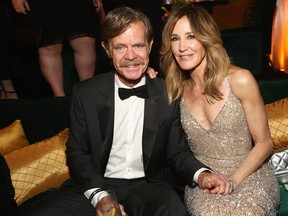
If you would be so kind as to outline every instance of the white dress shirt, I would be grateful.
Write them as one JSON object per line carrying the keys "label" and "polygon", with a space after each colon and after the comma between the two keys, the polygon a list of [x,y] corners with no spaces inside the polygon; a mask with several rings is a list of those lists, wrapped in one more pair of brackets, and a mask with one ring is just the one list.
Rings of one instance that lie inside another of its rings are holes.
{"label": "white dress shirt", "polygon": [[[104,177],[111,178],[116,178],[131,179],[145,177],[144,170],[143,160],[142,143],[142,139],[144,119],[144,113],[145,99],[136,96],[132,96],[124,100],[121,100],[118,94],[118,88],[130,88],[121,82],[115,73],[115,82],[114,125],[113,141]],[[90,203],[95,207],[98,201],[103,197],[109,194],[103,190],[102,192],[96,193]],[[93,188],[88,190],[84,193],[88,200],[93,192],[99,188]],[[135,88],[144,85],[146,81],[145,75],[138,84],[134,86]]]}
{"label": "white dress shirt", "polygon": [[[108,162],[104,176],[108,178],[114,178],[133,179],[143,177],[145,176],[144,171],[143,161],[142,146],[142,139],[144,119],[144,107],[145,99],[136,96],[132,96],[124,100],[120,100],[118,93],[118,87],[126,88],[130,88],[124,85],[119,79],[117,75],[115,75],[115,101],[114,124],[114,130],[113,141]],[[138,84],[134,86],[135,88],[140,86],[145,85],[145,75]]]}

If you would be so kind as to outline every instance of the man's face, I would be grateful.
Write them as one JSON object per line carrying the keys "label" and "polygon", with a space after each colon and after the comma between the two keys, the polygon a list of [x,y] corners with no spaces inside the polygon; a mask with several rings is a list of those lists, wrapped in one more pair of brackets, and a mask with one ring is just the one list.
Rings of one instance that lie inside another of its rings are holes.
{"label": "man's face", "polygon": [[144,25],[142,22],[138,22],[130,24],[126,31],[114,38],[109,41],[109,47],[105,46],[102,42],[102,45],[106,51],[108,55],[112,58],[115,69],[117,74],[122,82],[126,85],[131,87],[138,83],[141,79],[148,66],[149,60],[149,55],[153,41],[149,45],[145,36]]}

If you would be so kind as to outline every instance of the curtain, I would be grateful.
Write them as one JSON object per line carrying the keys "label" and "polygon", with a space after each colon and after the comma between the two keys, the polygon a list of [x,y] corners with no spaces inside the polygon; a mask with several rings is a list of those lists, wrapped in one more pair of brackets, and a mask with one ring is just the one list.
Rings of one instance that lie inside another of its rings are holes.
{"label": "curtain", "polygon": [[275,14],[273,22],[272,42],[271,46],[272,50],[271,55],[271,60],[273,64],[274,69],[280,70],[286,73],[288,73],[288,0],[277,0]]}

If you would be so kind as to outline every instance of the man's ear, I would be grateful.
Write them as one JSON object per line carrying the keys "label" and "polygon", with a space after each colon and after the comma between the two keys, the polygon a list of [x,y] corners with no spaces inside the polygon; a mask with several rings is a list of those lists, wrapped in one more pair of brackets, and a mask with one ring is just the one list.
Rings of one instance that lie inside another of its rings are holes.
{"label": "man's ear", "polygon": [[152,39],[149,45],[149,55],[150,53],[151,52],[153,43],[153,39]]}
{"label": "man's ear", "polygon": [[105,51],[108,57],[111,58],[110,49],[109,51],[109,46],[102,41],[101,44]]}

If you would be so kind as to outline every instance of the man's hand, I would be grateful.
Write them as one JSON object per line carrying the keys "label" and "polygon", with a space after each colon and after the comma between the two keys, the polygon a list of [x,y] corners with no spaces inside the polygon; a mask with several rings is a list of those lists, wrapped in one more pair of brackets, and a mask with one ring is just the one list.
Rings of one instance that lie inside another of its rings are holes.
{"label": "man's hand", "polygon": [[201,189],[204,190],[205,193],[217,194],[221,194],[225,195],[229,194],[233,191],[233,187],[232,183],[227,177],[223,175],[218,173],[203,172],[201,173],[200,174],[198,180],[198,184]]}
{"label": "man's hand", "polygon": [[115,199],[115,197],[108,196],[104,196],[106,197],[101,198],[98,202],[96,206],[96,215],[99,216],[104,216],[112,214],[110,215],[112,216],[119,215],[120,211],[122,216],[126,216],[127,215],[124,209],[124,206],[118,203]]}
{"label": "man's hand", "polygon": [[[99,207],[100,206],[96,206],[96,216],[104,216],[108,215],[104,213],[103,212]],[[126,216],[127,215],[124,209],[124,206],[120,204],[119,205],[121,211],[121,215],[123,216]],[[114,216],[113,213],[112,215]]]}
{"label": "man's hand", "polygon": [[103,7],[102,0],[93,0],[93,2],[96,12],[98,13],[101,9]]}

